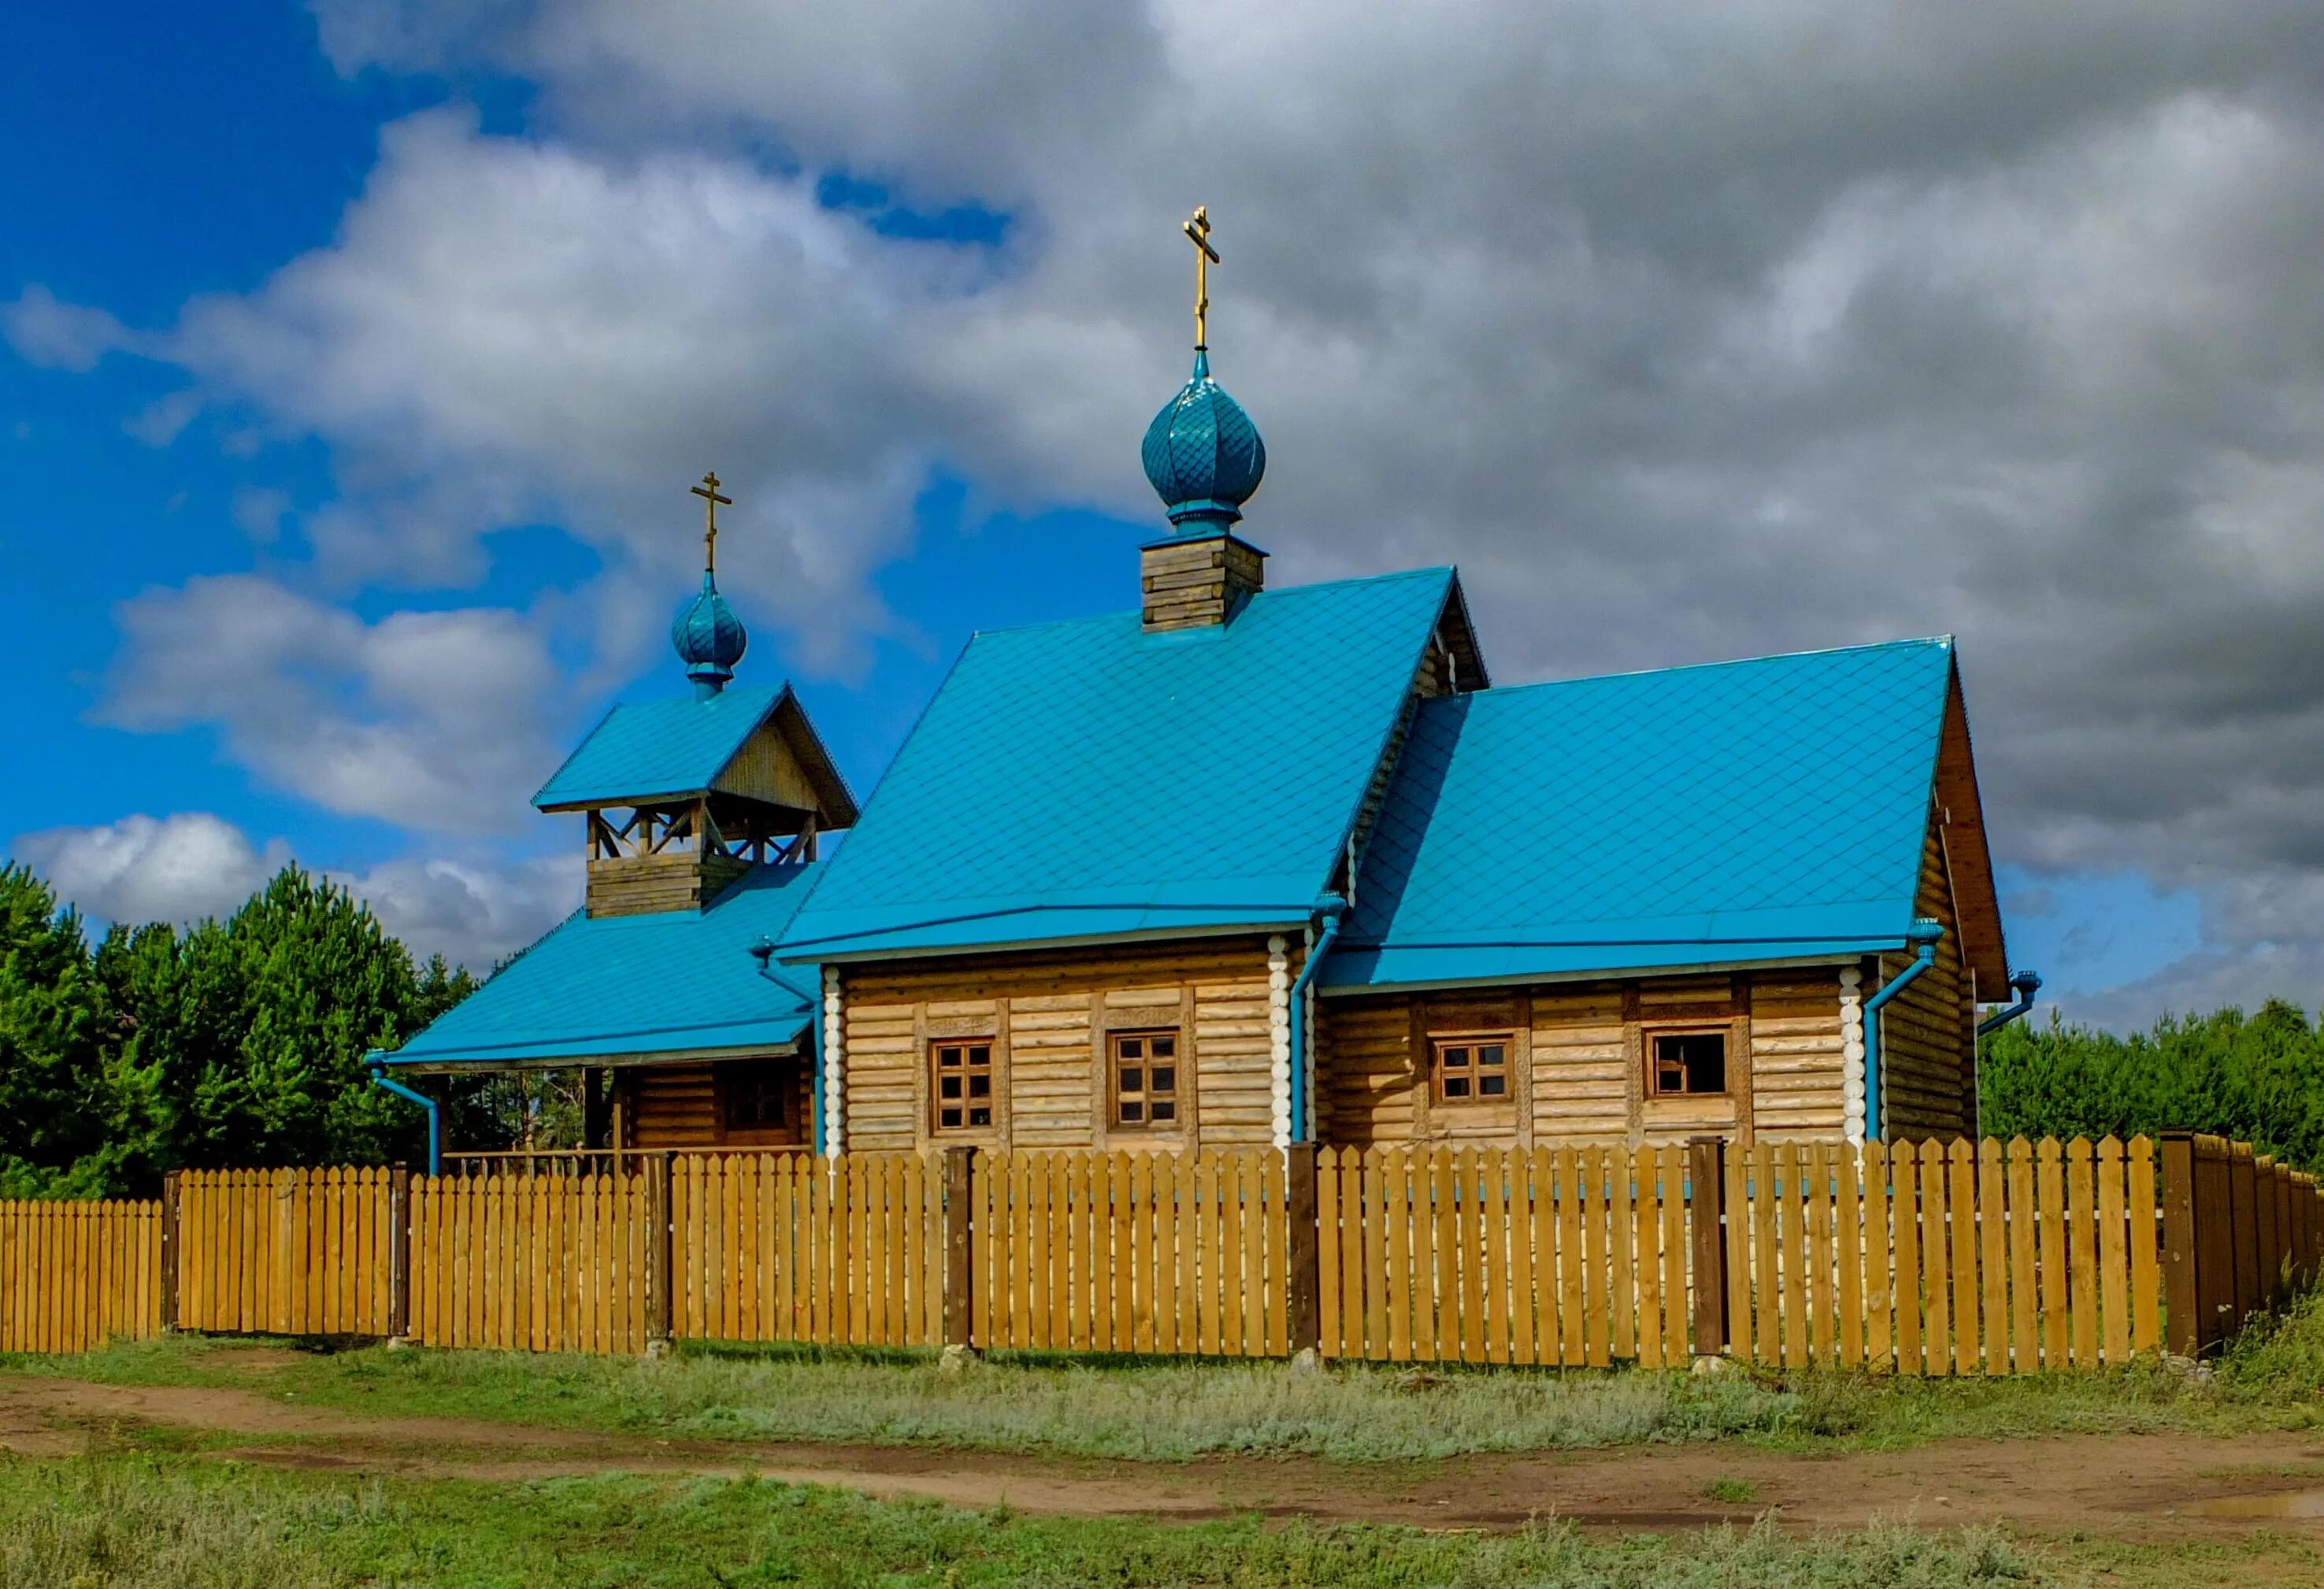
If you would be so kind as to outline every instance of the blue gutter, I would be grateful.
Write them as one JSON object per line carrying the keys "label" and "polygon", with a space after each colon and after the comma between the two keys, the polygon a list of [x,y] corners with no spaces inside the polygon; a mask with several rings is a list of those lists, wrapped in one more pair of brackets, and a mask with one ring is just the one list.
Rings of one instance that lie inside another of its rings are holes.
{"label": "blue gutter", "polygon": [[373,1051],[366,1058],[373,1083],[385,1091],[421,1107],[426,1112],[428,1122],[428,1174],[432,1178],[440,1175],[440,1151],[441,1144],[440,1108],[438,1102],[388,1077],[385,1072],[383,1051]]}
{"label": "blue gutter", "polygon": [[762,937],[747,951],[759,963],[761,975],[793,995],[808,1002],[811,1011],[810,1098],[813,1153],[818,1157],[825,1155],[825,1098],[824,1001],[819,989],[810,994],[773,967],[771,958],[778,947],[770,938]]}
{"label": "blue gutter", "polygon": [[1883,1006],[1933,965],[1943,930],[1941,923],[1920,918],[1907,930],[1906,942],[1919,946],[1914,960],[1866,1001],[1863,1011],[1864,1022],[1867,1133],[1868,1140],[1883,1140],[1878,1050],[1879,1012]]}
{"label": "blue gutter", "polygon": [[1346,905],[1340,896],[1326,895],[1318,901],[1314,911],[1323,917],[1323,927],[1290,990],[1289,1086],[1291,1104],[1292,1140],[1307,1141],[1307,1086],[1304,996],[1340,932]]}
{"label": "blue gutter", "polygon": [[2019,996],[2017,1001],[1990,1015],[1976,1027],[1976,1035],[1981,1037],[1997,1030],[2028,1013],[2034,1004],[2036,996],[2043,982],[2037,973],[2025,969],[2011,976],[2010,986]]}

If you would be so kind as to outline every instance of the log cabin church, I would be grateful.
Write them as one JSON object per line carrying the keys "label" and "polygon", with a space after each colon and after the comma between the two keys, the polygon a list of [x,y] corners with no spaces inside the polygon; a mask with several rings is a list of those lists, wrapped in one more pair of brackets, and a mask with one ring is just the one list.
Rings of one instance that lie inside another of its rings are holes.
{"label": "log cabin church", "polygon": [[[733,683],[747,637],[715,584],[715,555],[672,630],[692,694],[613,710],[538,794],[538,808],[584,819],[586,905],[384,1062],[399,1077],[530,1066],[585,1070],[592,1148],[811,1147],[829,1153],[948,1145],[1175,1150],[1235,1144],[1660,1143],[1712,1132],[1742,1142],[1952,1136],[1975,1131],[1978,1011],[2013,990],[1953,643],[1938,638],[1529,684],[1495,684],[1456,570],[1442,566],[1274,590],[1241,519],[1267,464],[1255,424],[1212,376],[1199,307],[1193,374],[1148,428],[1141,452],[1169,528],[1138,548],[1137,604],[1115,614],[975,634],[861,811],[790,688]],[[2025,1010],[2039,980],[2026,973],[1988,1027]],[[714,555],[718,482],[704,482]],[[1211,257],[1200,211],[1187,234]]]}

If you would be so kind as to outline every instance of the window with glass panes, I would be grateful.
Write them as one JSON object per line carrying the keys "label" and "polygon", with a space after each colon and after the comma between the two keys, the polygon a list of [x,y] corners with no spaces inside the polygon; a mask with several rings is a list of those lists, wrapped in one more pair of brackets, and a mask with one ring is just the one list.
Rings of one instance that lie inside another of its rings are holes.
{"label": "window with glass panes", "polygon": [[1510,1096],[1509,1057],[1513,1045],[1512,1033],[1491,1033],[1433,1039],[1434,1098],[1448,1104],[1503,1101]]}
{"label": "window with glass panes", "polygon": [[992,1126],[994,1103],[991,1039],[941,1040],[931,1044],[935,1130],[939,1133],[983,1130]]}
{"label": "window with glass panes", "polygon": [[1179,1034],[1175,1031],[1115,1033],[1111,1039],[1113,1083],[1113,1125],[1127,1129],[1174,1129],[1178,1124]]}

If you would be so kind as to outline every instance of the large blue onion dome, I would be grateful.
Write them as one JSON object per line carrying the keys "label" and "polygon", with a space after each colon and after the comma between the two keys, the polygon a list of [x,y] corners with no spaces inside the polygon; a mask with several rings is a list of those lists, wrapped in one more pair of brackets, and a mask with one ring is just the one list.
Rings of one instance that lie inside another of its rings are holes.
{"label": "large blue onion dome", "polygon": [[714,575],[706,570],[700,592],[678,609],[671,628],[671,642],[700,696],[706,697],[721,691],[747,648],[747,631],[716,590]]}
{"label": "large blue onion dome", "polygon": [[1211,376],[1206,351],[1198,347],[1190,381],[1155,415],[1142,443],[1142,466],[1172,521],[1184,533],[1227,526],[1241,519],[1240,506],[1256,491],[1263,477],[1266,460],[1264,443],[1247,412]]}

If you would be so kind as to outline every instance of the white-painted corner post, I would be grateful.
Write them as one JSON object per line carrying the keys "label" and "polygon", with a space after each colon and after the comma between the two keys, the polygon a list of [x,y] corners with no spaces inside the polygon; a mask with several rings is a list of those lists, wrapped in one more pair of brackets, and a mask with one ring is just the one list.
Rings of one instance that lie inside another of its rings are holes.
{"label": "white-painted corner post", "polygon": [[833,965],[824,968],[823,1077],[825,1152],[835,1157],[844,1152],[844,1093],[843,1075],[845,1048],[840,969]]}
{"label": "white-painted corner post", "polygon": [[1268,939],[1270,1061],[1269,1070],[1273,1144],[1286,1149],[1294,1139],[1290,1088],[1290,983],[1286,939],[1278,933]]}
{"label": "white-painted corner post", "polygon": [[1849,1143],[1860,1146],[1868,1136],[1866,1052],[1861,970],[1852,965],[1839,970],[1840,1012],[1843,1061],[1843,1133]]}
{"label": "white-painted corner post", "polygon": [[[1316,1141],[1316,1098],[1320,1090],[1317,1080],[1319,1061],[1315,1018],[1316,983],[1311,978],[1302,993],[1302,1007],[1296,1013],[1301,1024],[1305,1084],[1300,1103],[1302,1116],[1298,1139],[1308,1142]],[[1305,930],[1304,966],[1314,957],[1316,945],[1316,932],[1312,924]],[[1349,895],[1351,902],[1353,896],[1352,869]]]}

